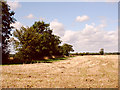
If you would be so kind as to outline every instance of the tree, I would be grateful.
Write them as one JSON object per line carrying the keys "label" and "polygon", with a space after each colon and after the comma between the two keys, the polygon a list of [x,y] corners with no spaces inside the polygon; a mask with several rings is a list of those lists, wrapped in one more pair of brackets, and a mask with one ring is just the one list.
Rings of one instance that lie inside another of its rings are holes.
{"label": "tree", "polygon": [[101,54],[99,55],[104,55],[104,50],[105,49],[101,48],[99,53]]}
{"label": "tree", "polygon": [[14,33],[14,36],[19,40],[15,40],[16,51],[17,49],[18,51],[17,55],[16,53],[16,58],[22,60],[28,60],[30,61],[34,59],[34,60],[36,59],[40,59],[41,57],[54,55],[59,54],[59,49],[58,51],[59,45],[62,42],[58,39],[61,38],[57,36],[53,34],[52,35],[52,30],[50,30],[49,25],[50,24],[46,24],[42,21],[43,22],[37,21],[39,22],[35,22],[31,27],[24,28],[26,27],[21,27],[21,29],[20,30],[16,30]]}
{"label": "tree", "polygon": [[42,21],[43,22],[37,21],[39,22],[35,22],[32,26],[37,33],[41,35],[41,41],[40,39],[41,43],[40,45],[42,45],[42,49],[41,52],[42,50],[42,55],[45,56],[53,55],[58,54],[58,47],[61,42],[59,39],[60,37],[53,34],[52,35],[52,30],[50,30],[49,25],[50,24],[46,24]]}
{"label": "tree", "polygon": [[61,46],[63,55],[69,56],[71,50],[73,52],[74,51],[72,47],[74,46],[68,44],[64,44]]}
{"label": "tree", "polygon": [[1,18],[2,16],[2,33],[1,32],[0,34],[2,34],[1,37],[2,35],[2,46],[1,44],[2,48],[2,63],[8,63],[9,51],[8,49],[9,39],[11,35],[11,31],[13,27],[11,26],[10,25],[10,24],[15,23],[16,20],[15,19],[13,16],[15,13],[14,12],[10,10],[10,6],[8,6],[8,4],[4,1],[0,1],[0,5],[2,7],[0,8],[2,12],[0,15]]}

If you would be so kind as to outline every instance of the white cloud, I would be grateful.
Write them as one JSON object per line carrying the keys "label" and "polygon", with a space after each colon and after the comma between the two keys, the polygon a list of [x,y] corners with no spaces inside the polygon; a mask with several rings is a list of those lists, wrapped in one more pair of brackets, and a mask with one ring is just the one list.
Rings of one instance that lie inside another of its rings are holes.
{"label": "white cloud", "polygon": [[81,22],[89,20],[89,17],[85,15],[81,16],[77,16],[75,21],[77,22]]}
{"label": "white cloud", "polygon": [[23,25],[23,24],[19,22],[16,22],[10,25],[12,26],[16,29],[20,29]]}
{"label": "white cloud", "polygon": [[62,23],[60,23],[57,21],[53,21],[52,24],[54,28],[53,27],[53,31],[57,29],[56,33],[58,33],[62,34],[61,37],[61,38],[63,42],[61,43],[68,43],[72,45],[73,45],[73,47],[76,53],[77,52],[83,51],[87,52],[88,51],[93,52],[97,52],[101,49],[99,48],[103,48],[106,49],[104,50],[108,52],[111,51],[118,51],[118,34],[117,30],[109,31],[104,30],[104,27],[98,27],[101,25],[95,26],[95,23],[93,23],[90,25],[86,24],[84,29],[77,31],[69,30],[65,30]]}
{"label": "white cloud", "polygon": [[20,3],[16,0],[17,1],[9,1],[7,2],[10,7],[12,10],[16,10],[16,9],[21,7]]}
{"label": "white cloud", "polygon": [[51,22],[50,23],[50,28],[53,29],[53,33],[56,35],[60,36],[60,37],[64,35],[65,29],[64,30],[64,25],[56,20],[55,20]]}
{"label": "white cloud", "polygon": [[29,14],[28,16],[24,16],[29,19],[34,19],[35,17],[34,18],[33,14]]}

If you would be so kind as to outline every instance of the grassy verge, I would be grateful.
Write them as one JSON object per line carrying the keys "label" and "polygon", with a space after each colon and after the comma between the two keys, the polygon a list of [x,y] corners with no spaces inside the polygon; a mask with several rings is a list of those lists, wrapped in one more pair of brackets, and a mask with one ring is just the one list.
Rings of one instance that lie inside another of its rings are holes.
{"label": "grassy verge", "polygon": [[11,65],[22,65],[24,63],[17,63],[15,64],[0,64],[0,66],[4,66]]}
{"label": "grassy verge", "polygon": [[51,63],[57,61],[65,60],[69,58],[70,57],[62,57],[60,58],[51,59],[41,60],[35,60],[30,63]]}
{"label": "grassy verge", "polygon": [[[24,64],[28,64],[39,63],[50,63],[58,61],[64,60],[68,59],[72,57],[76,57],[74,56],[70,56],[68,57],[64,57],[51,59],[41,60],[34,60],[30,62],[25,62]],[[0,65],[0,66],[11,65],[21,65],[24,63],[15,63],[17,64],[11,63],[13,64],[8,64]]]}

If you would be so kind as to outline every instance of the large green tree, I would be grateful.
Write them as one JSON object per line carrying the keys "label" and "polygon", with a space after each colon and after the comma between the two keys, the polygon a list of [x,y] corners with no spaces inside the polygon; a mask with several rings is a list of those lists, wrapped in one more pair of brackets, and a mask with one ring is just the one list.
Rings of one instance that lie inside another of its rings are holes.
{"label": "large green tree", "polygon": [[0,4],[1,8],[0,8],[2,12],[1,14],[0,12],[0,17],[2,17],[2,33],[0,33],[2,37],[2,46],[1,44],[2,48],[2,63],[8,63],[9,49],[8,48],[9,40],[11,33],[11,31],[13,27],[9,25],[15,22],[15,18],[13,17],[15,13],[13,13],[15,12],[10,10],[10,6],[4,1],[0,1]]}
{"label": "large green tree", "polygon": [[50,24],[46,24],[42,21],[43,22],[39,21],[37,22],[36,22],[30,27],[24,28],[26,27],[21,27],[21,29],[20,30],[16,30],[14,33],[14,36],[19,40],[15,40],[16,51],[17,49],[18,51],[17,55],[16,53],[16,58],[20,59],[21,60],[25,59],[24,60],[28,59],[26,60],[39,59],[41,57],[55,55],[60,54],[58,49],[59,47],[59,45],[61,42],[59,38],[61,38],[57,36],[53,34],[52,35],[52,30],[50,30],[49,25]]}

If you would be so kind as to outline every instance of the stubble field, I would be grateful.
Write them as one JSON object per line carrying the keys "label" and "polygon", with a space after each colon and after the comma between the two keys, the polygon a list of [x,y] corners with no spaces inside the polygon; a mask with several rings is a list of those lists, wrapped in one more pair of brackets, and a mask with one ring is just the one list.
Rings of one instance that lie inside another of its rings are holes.
{"label": "stubble field", "polygon": [[2,84],[1,87],[4,88],[118,88],[118,55],[96,55],[92,56],[78,56],[70,58],[66,60],[59,61],[51,63],[42,63],[28,64],[16,65],[12,65],[0,66],[1,72],[1,80]]}

